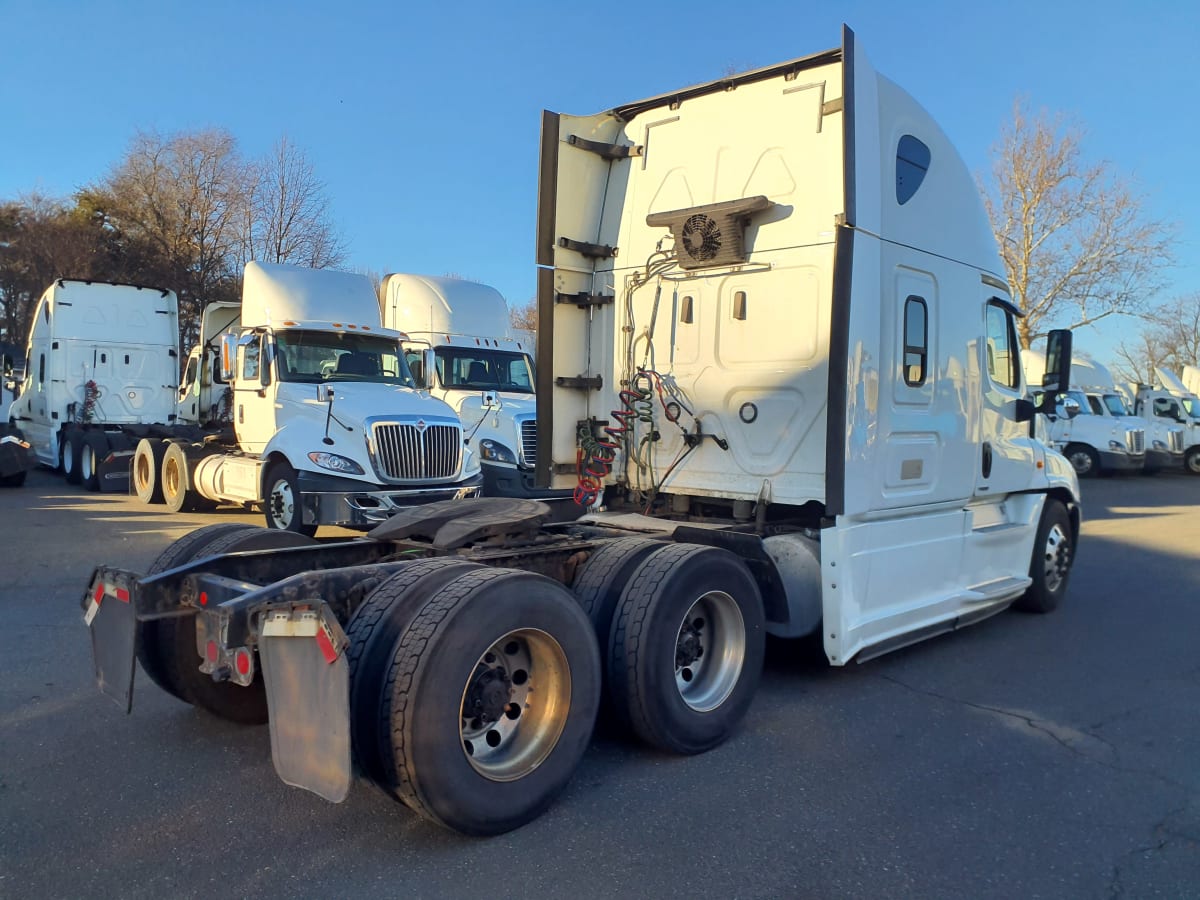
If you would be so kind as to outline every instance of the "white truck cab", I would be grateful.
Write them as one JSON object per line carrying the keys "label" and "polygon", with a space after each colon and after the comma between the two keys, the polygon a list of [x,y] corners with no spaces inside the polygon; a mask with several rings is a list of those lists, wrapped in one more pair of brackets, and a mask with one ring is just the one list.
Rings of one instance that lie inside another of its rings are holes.
{"label": "white truck cab", "polygon": [[[1083,354],[1076,353],[1071,364],[1071,386],[1058,395],[1056,405],[1048,410],[1048,435],[1081,477],[1092,477],[1109,472],[1142,472],[1146,465],[1146,422],[1129,416],[1106,368]],[[1026,375],[1033,386],[1038,383],[1045,362],[1037,351],[1026,351],[1023,356]],[[1067,415],[1070,404],[1077,408],[1077,414]]]}
{"label": "white truck cab", "polygon": [[1159,366],[1156,370],[1159,382],[1157,386],[1134,384],[1129,385],[1136,411],[1150,421],[1179,432],[1183,468],[1190,474],[1200,475],[1200,401],[1179,376]]}
{"label": "white truck cab", "polygon": [[[567,499],[572,491],[539,489],[534,482],[537,442],[535,366],[528,334],[511,334],[507,304],[500,293],[488,285],[460,279],[397,273],[385,276],[380,291],[384,325],[406,333],[405,356],[418,381],[436,397],[448,403],[461,417],[467,440],[480,456],[484,495],[540,499]],[[432,352],[433,369],[427,372],[427,353]]]}

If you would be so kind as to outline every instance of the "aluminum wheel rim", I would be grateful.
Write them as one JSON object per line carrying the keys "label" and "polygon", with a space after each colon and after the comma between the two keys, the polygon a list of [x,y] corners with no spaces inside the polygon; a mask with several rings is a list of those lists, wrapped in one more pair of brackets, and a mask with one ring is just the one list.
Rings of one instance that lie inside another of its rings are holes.
{"label": "aluminum wheel rim", "polygon": [[146,455],[138,455],[135,460],[134,475],[136,487],[140,490],[147,489],[151,481],[151,470],[150,461]]}
{"label": "aluminum wheel rim", "polygon": [[294,508],[294,498],[290,484],[285,480],[280,480],[272,486],[269,502],[273,522],[280,528],[285,528],[292,520]]}
{"label": "aluminum wheel rim", "polygon": [[569,664],[560,644],[547,633],[534,629],[518,629],[505,634],[480,656],[465,684],[459,710],[460,743],[467,759],[476,772],[493,781],[513,781],[524,777],[544,761],[555,747],[565,727],[570,708],[571,680]]}
{"label": "aluminum wheel rim", "polygon": [[174,459],[164,461],[163,472],[163,491],[169,495],[177,496],[183,492],[183,486],[181,474],[178,464]]}
{"label": "aluminum wheel rim", "polygon": [[1200,453],[1194,453],[1185,460],[1187,467],[1193,474],[1200,474]]}
{"label": "aluminum wheel rim", "polygon": [[746,638],[744,620],[736,601],[726,592],[712,590],[695,601],[683,618],[677,633],[675,667],[676,686],[684,702],[696,712],[707,712],[717,708],[728,699],[737,684],[744,665],[746,650]]}
{"label": "aluminum wheel rim", "polygon": [[1070,461],[1078,474],[1085,474],[1091,470],[1092,464],[1090,456],[1082,451],[1077,451],[1070,456]]}
{"label": "aluminum wheel rim", "polygon": [[72,474],[74,466],[74,454],[69,441],[63,444],[63,453],[62,466],[64,474],[68,475]]}
{"label": "aluminum wheel rim", "polygon": [[1044,551],[1044,579],[1046,587],[1051,593],[1058,590],[1064,582],[1070,567],[1071,557],[1071,551],[1069,539],[1059,524],[1054,524],[1047,535]]}

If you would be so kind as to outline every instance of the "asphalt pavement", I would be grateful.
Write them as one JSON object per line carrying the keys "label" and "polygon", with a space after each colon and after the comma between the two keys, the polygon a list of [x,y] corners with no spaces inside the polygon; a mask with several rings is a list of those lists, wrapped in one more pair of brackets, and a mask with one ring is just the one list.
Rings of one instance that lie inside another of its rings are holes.
{"label": "asphalt pavement", "polygon": [[94,688],[89,641],[78,604],[95,563],[142,568],[170,541],[209,521],[260,521],[260,515],[233,510],[177,517],[121,496],[88,494],[38,470],[23,488],[0,492],[0,897],[763,897],[1085,897],[1200,897],[1200,479],[1177,474],[1084,482],[1084,530],[1068,597],[1049,617],[1014,612],[860,665],[832,669],[807,642],[772,642],[763,684],[742,729],[726,745],[700,757],[680,758],[646,750],[613,733],[599,734],[565,794],[538,821],[493,839],[467,839],[439,829],[362,782],[340,806],[284,785],[273,773],[267,728],[232,726],[176,701],[138,673],[133,714],[127,716]]}

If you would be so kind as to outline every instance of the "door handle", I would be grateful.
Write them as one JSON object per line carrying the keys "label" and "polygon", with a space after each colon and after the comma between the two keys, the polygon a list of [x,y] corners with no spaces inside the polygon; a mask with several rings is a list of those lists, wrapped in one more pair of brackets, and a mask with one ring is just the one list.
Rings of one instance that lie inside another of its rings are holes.
{"label": "door handle", "polygon": [[984,442],[982,446],[982,477],[985,479],[989,478],[992,467],[992,462],[993,456],[991,442]]}

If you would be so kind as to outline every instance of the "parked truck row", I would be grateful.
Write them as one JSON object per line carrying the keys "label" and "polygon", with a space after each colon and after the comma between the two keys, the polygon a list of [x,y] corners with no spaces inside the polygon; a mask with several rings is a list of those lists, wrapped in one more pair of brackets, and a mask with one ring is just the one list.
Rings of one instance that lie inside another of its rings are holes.
{"label": "parked truck row", "polygon": [[[761,674],[765,636],[820,635],[829,662],[838,667],[974,623],[1014,606],[1048,613],[1065,597],[1080,527],[1079,482],[1068,461],[1039,438],[1038,418],[1070,384],[1071,333],[1051,334],[1039,406],[1028,400],[1010,290],[973,179],[942,130],[906,92],[874,71],[849,28],[838,48],[585,116],[543,113],[537,227],[538,300],[536,450],[519,457],[513,430],[491,438],[532,466],[537,489],[570,491],[588,502],[588,516],[553,525],[541,500],[481,497],[408,507],[356,540],[320,542],[291,532],[216,524],[175,542],[142,574],[102,564],[82,598],[101,690],[131,709],[135,658],[152,681],[175,697],[233,721],[269,723],[274,764],[283,781],[341,802],[356,776],[367,779],[433,822],[472,835],[516,828],[546,809],[573,774],[589,742],[601,697],[631,735],[669,753],[698,754],[730,738],[747,712]],[[306,340],[291,340],[291,310],[242,320],[237,372],[249,394],[295,384],[317,451],[345,455],[364,438],[345,381],[327,396],[328,330],[306,358]],[[439,390],[476,381],[435,322],[424,337],[423,378],[437,368]],[[485,380],[503,405],[523,370],[511,356]],[[279,357],[307,373],[312,380],[287,381]]]}

